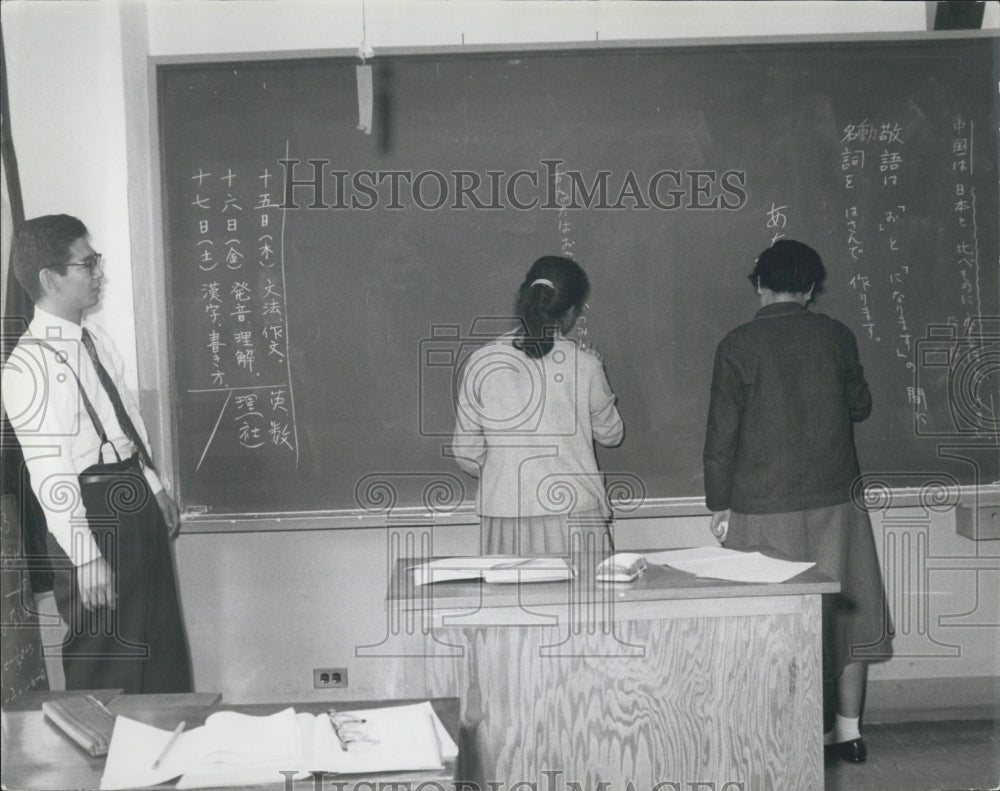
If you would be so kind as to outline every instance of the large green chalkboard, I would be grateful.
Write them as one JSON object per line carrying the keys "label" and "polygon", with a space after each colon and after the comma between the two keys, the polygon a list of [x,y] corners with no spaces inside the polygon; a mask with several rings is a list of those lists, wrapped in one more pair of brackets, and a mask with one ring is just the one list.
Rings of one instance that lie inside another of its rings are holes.
{"label": "large green chalkboard", "polygon": [[157,80],[176,443],[181,497],[188,512],[223,514],[357,509],[387,495],[404,504],[473,498],[476,486],[442,452],[454,422],[451,382],[464,354],[505,322],[521,275],[538,255],[561,252],[577,258],[593,279],[585,339],[602,351],[627,429],[622,447],[599,454],[602,466],[647,499],[701,496],[701,453],[714,346],[726,331],[754,315],[756,294],[745,279],[755,256],[778,235],[802,239],[822,253],[830,275],[816,307],[853,327],[877,406],[855,433],[863,470],[899,487],[937,480],[975,484],[997,479],[998,353],[997,38],[981,36],[898,40],[394,55],[372,59],[373,130],[359,130],[357,58],[330,58],[159,64]]}

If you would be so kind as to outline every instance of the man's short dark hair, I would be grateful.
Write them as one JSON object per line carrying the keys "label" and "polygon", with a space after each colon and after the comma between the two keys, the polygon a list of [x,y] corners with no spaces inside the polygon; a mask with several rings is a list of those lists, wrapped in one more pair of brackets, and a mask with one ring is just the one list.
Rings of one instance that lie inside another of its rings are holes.
{"label": "man's short dark hair", "polygon": [[759,255],[755,263],[754,269],[748,277],[755,287],[765,287],[776,293],[789,293],[806,294],[812,287],[814,296],[820,293],[826,277],[826,270],[818,253],[806,244],[790,239],[781,239]]}
{"label": "man's short dark hair", "polygon": [[15,232],[11,247],[11,263],[16,278],[32,299],[37,301],[41,294],[39,274],[42,269],[50,268],[64,275],[69,257],[69,248],[77,239],[88,236],[87,228],[81,220],[65,214],[41,216],[24,222]]}

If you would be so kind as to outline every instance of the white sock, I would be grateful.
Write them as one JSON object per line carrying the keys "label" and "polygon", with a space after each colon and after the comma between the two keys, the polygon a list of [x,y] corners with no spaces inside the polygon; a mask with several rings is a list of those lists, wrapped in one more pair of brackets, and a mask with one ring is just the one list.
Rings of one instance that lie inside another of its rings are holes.
{"label": "white sock", "polygon": [[847,717],[837,714],[834,731],[836,743],[845,742],[860,738],[859,717]]}
{"label": "white sock", "polygon": [[830,730],[824,733],[823,743],[826,746],[835,744],[835,732],[833,728]]}

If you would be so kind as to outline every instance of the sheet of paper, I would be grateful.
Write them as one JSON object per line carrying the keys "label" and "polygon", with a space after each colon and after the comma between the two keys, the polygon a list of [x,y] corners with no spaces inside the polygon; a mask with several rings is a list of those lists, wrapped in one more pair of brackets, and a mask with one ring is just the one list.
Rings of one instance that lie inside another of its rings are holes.
{"label": "sheet of paper", "polygon": [[446,761],[456,759],[458,755],[458,747],[456,743],[450,735],[429,701],[426,701],[418,705],[429,713],[431,717],[438,740],[441,755],[442,759]]}
{"label": "sheet of paper", "polygon": [[755,552],[746,554],[740,558],[719,559],[709,566],[702,567],[695,573],[700,577],[752,583],[778,583],[786,581],[814,566],[814,562],[796,562],[777,559]]}
{"label": "sheet of paper", "polygon": [[199,745],[201,728],[183,732],[173,744],[156,770],[151,767],[172,737],[172,731],[156,728],[120,715],[116,722],[100,786],[104,790],[131,788],[160,784],[183,774],[187,766],[200,755],[201,749]]}
{"label": "sheet of paper", "polygon": [[207,718],[201,737],[202,748],[199,755],[189,762],[176,788],[194,788],[210,786],[235,786],[284,781],[283,772],[301,770],[305,753],[299,723],[294,709],[288,708],[271,715],[257,716],[225,711],[214,713]]}
{"label": "sheet of paper", "polygon": [[746,552],[711,546],[655,552],[646,554],[648,562],[672,567],[699,577],[751,583],[780,583],[792,578],[816,564],[812,562],[795,562],[773,558],[758,552]]}
{"label": "sheet of paper", "polygon": [[234,763],[245,758],[261,762],[283,760],[287,762],[301,756],[302,750],[294,708],[287,708],[274,714],[262,717],[227,711],[217,712],[208,717],[205,724],[204,740],[211,746],[203,757],[204,762],[221,763]]}
{"label": "sheet of paper", "polygon": [[651,564],[662,565],[673,565],[678,562],[694,562],[729,557],[742,554],[736,550],[727,549],[720,546],[703,546],[676,550],[662,550],[645,554],[647,562]]}

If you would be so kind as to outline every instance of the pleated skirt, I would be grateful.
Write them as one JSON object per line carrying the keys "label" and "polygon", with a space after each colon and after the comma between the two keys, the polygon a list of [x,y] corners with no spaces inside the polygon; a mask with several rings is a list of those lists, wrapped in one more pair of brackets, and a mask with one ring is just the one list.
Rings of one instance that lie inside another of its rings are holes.
{"label": "pleated skirt", "polygon": [[583,552],[605,555],[613,552],[613,543],[607,520],[598,510],[568,515],[549,515],[533,517],[505,517],[485,516],[481,518],[481,540],[482,554],[539,555],[568,555]]}
{"label": "pleated skirt", "polygon": [[815,562],[818,572],[841,583],[840,594],[823,595],[823,668],[825,678],[838,678],[848,663],[880,661],[891,656],[892,626],[870,521],[867,512],[848,502],[832,506],[795,512],[768,514],[732,514],[725,544],[727,548],[770,551],[786,559]]}

